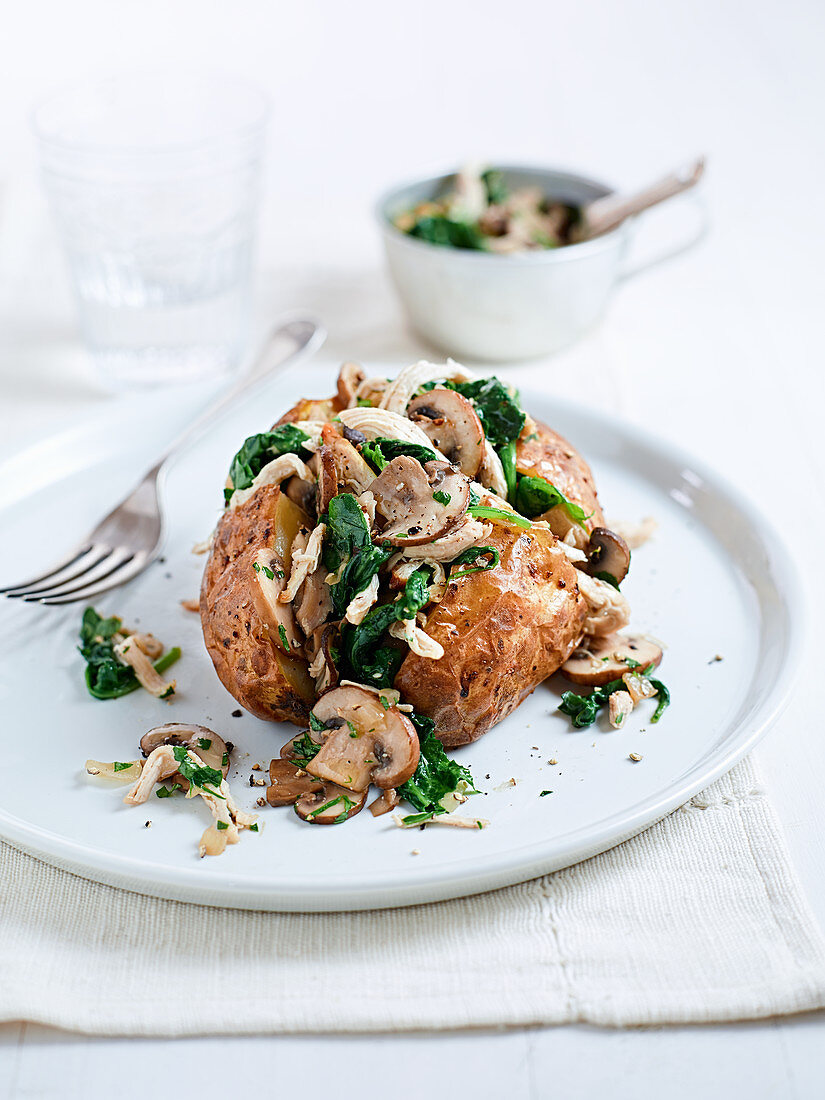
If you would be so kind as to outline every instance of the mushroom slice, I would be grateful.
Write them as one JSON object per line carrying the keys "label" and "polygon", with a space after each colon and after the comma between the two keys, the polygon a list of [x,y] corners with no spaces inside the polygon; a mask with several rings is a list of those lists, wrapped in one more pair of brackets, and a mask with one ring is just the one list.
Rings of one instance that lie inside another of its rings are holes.
{"label": "mushroom slice", "polygon": [[627,544],[621,536],[604,527],[596,527],[591,531],[587,549],[588,561],[587,572],[597,577],[604,573],[609,575],[618,585],[625,577],[629,569],[631,555]]}
{"label": "mushroom slice", "polygon": [[302,768],[306,755],[303,746],[312,745],[321,745],[325,735],[321,732],[307,729],[291,738],[283,745],[280,751],[280,757]]}
{"label": "mushroom slice", "polygon": [[278,596],[278,600],[283,603],[289,603],[293,602],[300,587],[311,573],[318,569],[321,555],[326,527],[325,523],[320,523],[307,537],[302,538],[303,546],[298,545],[298,536],[294,539],[291,554],[292,566],[289,580],[283,591]]}
{"label": "mushroom slice", "polygon": [[270,784],[266,792],[267,802],[273,806],[282,806],[294,804],[299,798],[323,790],[323,785],[320,780],[311,776],[290,761],[282,758],[276,758],[271,761],[269,769]]}
{"label": "mushroom slice", "polygon": [[[169,746],[184,745],[198,756],[207,766],[220,770],[225,778],[228,774],[230,745],[210,729],[202,725],[178,723],[168,723],[149,730],[140,740],[140,749],[144,758],[149,757],[154,750],[161,746]],[[189,790],[189,782],[178,772],[172,777],[185,792]]]}
{"label": "mushroom slice", "polygon": [[252,566],[256,583],[252,585],[253,600],[259,615],[268,628],[271,640],[287,654],[293,656],[302,654],[303,640],[299,637],[291,605],[280,602],[279,597],[286,586],[284,564],[274,551],[263,548],[257,554]]}
{"label": "mushroom slice", "polygon": [[366,380],[366,373],[362,366],[356,363],[347,361],[341,367],[337,382],[337,390],[338,398],[343,408],[348,408],[355,404],[358,387]]}
{"label": "mushroom slice", "polygon": [[423,546],[407,546],[404,550],[404,556],[411,559],[422,559],[435,562],[451,562],[460,554],[487,538],[492,531],[492,525],[483,523],[474,518],[467,516],[445,536]]}
{"label": "mushroom slice", "polygon": [[425,383],[448,380],[456,382],[465,382],[474,380],[476,376],[450,358],[446,363],[441,365],[422,360],[403,369],[385,390],[379,408],[396,413],[404,414],[411,399]]}
{"label": "mushroom slice", "polygon": [[380,536],[382,540],[398,546],[422,545],[443,536],[457,524],[465,514],[469,503],[469,482],[462,474],[446,462],[427,462],[424,467],[415,459],[408,456],[398,456],[390,462],[369,487],[376,501],[376,511],[388,522]]}
{"label": "mushroom slice", "polygon": [[318,488],[318,514],[326,513],[330,500],[341,492],[350,491],[359,496],[370,484],[374,477],[374,472],[352,443],[341,436],[328,424],[323,430],[323,444],[319,453],[320,465]]}
{"label": "mushroom slice", "polygon": [[[410,720],[395,707],[385,708],[379,697],[358,687],[338,687],[321,696],[313,710],[315,718],[330,728],[317,755],[307,765],[306,770],[322,779],[332,781],[349,790],[364,791],[373,783],[382,788],[398,787],[412,776],[419,761],[419,743],[415,729]],[[336,720],[342,723],[336,728],[331,727]]]}
{"label": "mushroom slice", "polygon": [[400,797],[397,791],[393,788],[388,788],[381,793],[369,806],[371,814],[376,817],[392,811],[400,802]]}
{"label": "mushroom slice", "polygon": [[410,420],[419,425],[435,446],[450,462],[459,466],[462,472],[469,477],[475,477],[483,460],[485,436],[481,423],[471,403],[458,392],[444,388],[436,388],[414,398],[407,408],[407,415]]}
{"label": "mushroom slice", "polygon": [[662,649],[652,640],[643,635],[614,633],[604,637],[587,639],[587,644],[576,649],[561,667],[562,674],[573,683],[588,686],[601,686],[622,677],[629,669],[629,662],[637,662],[640,668],[645,668],[652,664],[657,667],[662,659]]}
{"label": "mushroom slice", "polygon": [[308,637],[325,623],[332,609],[330,587],[325,580],[327,570],[321,562],[316,570],[310,573],[300,588],[293,604],[295,618],[303,633]]}
{"label": "mushroom slice", "polygon": [[323,784],[320,790],[300,797],[295,804],[295,811],[301,819],[312,824],[339,824],[360,812],[366,802],[367,791],[356,792],[328,782]]}

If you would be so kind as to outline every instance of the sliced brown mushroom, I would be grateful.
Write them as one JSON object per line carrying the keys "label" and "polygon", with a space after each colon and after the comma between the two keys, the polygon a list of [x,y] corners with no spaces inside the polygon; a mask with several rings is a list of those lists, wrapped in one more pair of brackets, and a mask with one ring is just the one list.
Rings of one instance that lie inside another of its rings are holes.
{"label": "sliced brown mushroom", "polygon": [[282,747],[280,751],[280,757],[300,766],[301,755],[297,748],[304,739],[307,738],[316,745],[321,745],[325,734],[307,729],[289,739]]}
{"label": "sliced brown mushroom", "polygon": [[293,603],[293,609],[296,620],[303,633],[308,637],[324,623],[332,610],[332,604],[330,588],[325,579],[327,571],[322,562],[303,582]]}
{"label": "sliced brown mushroom", "polygon": [[422,467],[418,461],[408,456],[398,456],[389,463],[369,487],[376,501],[376,512],[387,521],[381,533],[381,539],[398,546],[413,546],[431,542],[450,531],[465,515],[469,502],[469,480],[450,464],[438,461],[428,462]]}
{"label": "sliced brown mushroom", "polygon": [[326,513],[331,499],[342,492],[352,492],[358,495],[371,484],[374,478],[374,472],[352,443],[337,433],[331,425],[325,425],[322,434],[322,447],[318,453],[320,462],[317,506],[319,515]]}
{"label": "sliced brown mushroom", "polygon": [[282,806],[294,804],[300,797],[313,794],[323,789],[322,782],[288,760],[275,758],[271,761],[269,770],[270,784],[266,792],[267,802],[273,806]]}
{"label": "sliced brown mushroom", "polygon": [[367,791],[356,792],[339,786],[330,782],[325,782],[320,790],[300,797],[295,804],[295,811],[301,819],[312,824],[339,824],[360,812],[366,803]]}
{"label": "sliced brown mushroom", "polygon": [[407,416],[421,427],[436,447],[449,461],[458,465],[464,474],[472,478],[476,476],[483,460],[485,436],[481,423],[471,403],[456,391],[444,388],[436,388],[414,398],[407,408]]}
{"label": "sliced brown mushroom", "polygon": [[[156,749],[162,745],[183,746],[195,753],[208,767],[220,770],[225,779],[228,773],[230,745],[210,729],[202,725],[178,723],[168,723],[149,730],[140,740],[139,744],[142,755],[146,758]],[[189,791],[189,782],[177,771],[171,778],[171,782],[179,784],[184,791]]]}
{"label": "sliced brown mushroom", "polygon": [[382,789],[397,787],[411,777],[419,761],[419,743],[415,729],[410,720],[395,707],[385,708],[380,697],[359,687],[338,687],[327,692],[319,698],[313,710],[314,717],[326,726],[329,732],[319,732],[324,739],[318,754],[308,763],[306,770],[324,780],[328,780],[353,791],[365,791],[372,782]]}
{"label": "sliced brown mushroom", "polygon": [[562,674],[573,683],[588,686],[600,686],[623,676],[629,669],[629,662],[638,662],[639,668],[645,668],[651,664],[658,666],[662,659],[662,650],[658,644],[643,635],[614,633],[600,638],[587,638],[586,646],[576,649],[561,667]]}
{"label": "sliced brown mushroom", "polygon": [[624,539],[613,531],[603,527],[595,527],[591,532],[587,549],[588,561],[587,572],[597,577],[605,573],[619,585],[624,579],[630,567],[630,551]]}
{"label": "sliced brown mushroom", "polygon": [[363,367],[356,363],[349,361],[342,364],[337,381],[337,391],[338,399],[343,408],[348,408],[355,404],[358,387],[364,382],[367,376]]}
{"label": "sliced brown mushroom", "polygon": [[369,807],[371,814],[375,817],[380,816],[393,810],[399,803],[401,799],[397,791],[393,787],[385,790],[371,803]]}
{"label": "sliced brown mushroom", "polygon": [[310,516],[315,515],[317,494],[315,482],[302,479],[296,475],[288,479],[283,486],[286,496]]}

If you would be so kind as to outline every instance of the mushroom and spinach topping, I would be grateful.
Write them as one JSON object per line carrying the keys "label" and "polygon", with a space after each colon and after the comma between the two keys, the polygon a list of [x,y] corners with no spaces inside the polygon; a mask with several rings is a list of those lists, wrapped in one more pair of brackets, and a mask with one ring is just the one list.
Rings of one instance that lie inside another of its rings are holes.
{"label": "mushroom and spinach topping", "polygon": [[413,457],[401,456],[392,459],[370,486],[370,490],[376,502],[376,512],[386,521],[380,533],[382,540],[398,547],[416,546],[432,542],[446,534],[463,518],[469,504],[469,481],[449,463],[433,461],[423,465]]}
{"label": "mushroom and spinach topping", "polygon": [[551,249],[575,243],[577,229],[582,221],[579,207],[544,194],[539,186],[524,186],[510,189],[501,171],[468,165],[455,175],[452,190],[433,199],[422,201],[394,217],[393,224],[401,231],[419,240],[440,246],[502,254]]}
{"label": "mushroom and spinach topping", "polygon": [[175,646],[162,655],[163,647],[153,635],[134,633],[123,627],[122,620],[115,615],[104,619],[90,606],[84,612],[81,625],[79,651],[86,662],[85,681],[89,694],[98,699],[113,699],[130,693],[141,687],[160,698],[170,699],[175,689],[175,682],[163,680],[162,674],[181,656],[181,650]]}
{"label": "mushroom and spinach topping", "polygon": [[[574,728],[585,728],[593,724],[604,707],[611,705],[611,697],[617,693],[627,694],[631,702],[629,707],[626,700],[620,700],[614,705],[610,716],[614,717],[619,713],[628,713],[641,699],[656,697],[658,703],[649,721],[656,724],[671,701],[670,692],[663,682],[650,676],[655,667],[653,661],[643,668],[637,661],[627,656],[624,662],[626,669],[619,677],[594,688],[588,695],[579,695],[571,691],[564,692],[558,710],[569,717]],[[622,723],[621,718],[616,728]]]}

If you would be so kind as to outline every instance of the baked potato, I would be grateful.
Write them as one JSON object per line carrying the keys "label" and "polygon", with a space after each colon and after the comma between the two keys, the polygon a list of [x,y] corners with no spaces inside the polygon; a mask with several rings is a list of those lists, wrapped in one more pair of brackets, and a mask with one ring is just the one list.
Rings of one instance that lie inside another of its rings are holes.
{"label": "baked potato", "polygon": [[[593,638],[613,636],[629,619],[629,608],[617,585],[629,567],[629,552],[619,536],[606,529],[590,467],[569,443],[525,414],[514,395],[496,378],[477,379],[453,362],[438,367],[422,361],[392,379],[368,378],[356,364],[344,364],[334,397],[300,401],[267,432],[247,440],[231,466],[226,510],[218,525],[204,573],[200,607],[206,645],[225,688],[257,717],[312,725],[304,752],[348,739],[318,727],[318,707],[327,713],[332,693],[362,691],[358,713],[370,712],[362,693],[377,695],[398,729],[410,734],[396,707],[410,711],[419,733],[428,719],[443,746],[460,746],[480,737]],[[320,778],[337,782],[354,764],[338,762]],[[318,789],[302,792],[314,807]],[[388,752],[382,741],[374,753]]]}

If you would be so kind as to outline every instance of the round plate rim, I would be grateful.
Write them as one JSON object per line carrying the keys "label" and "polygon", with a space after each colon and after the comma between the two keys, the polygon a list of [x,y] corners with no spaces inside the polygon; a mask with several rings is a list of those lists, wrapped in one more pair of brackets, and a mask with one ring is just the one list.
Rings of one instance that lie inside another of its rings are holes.
{"label": "round plate rim", "polygon": [[[727,500],[744,518],[766,553],[766,568],[785,615],[788,641],[768,697],[748,720],[729,732],[724,745],[704,756],[677,784],[671,784],[592,826],[585,826],[554,841],[551,853],[545,840],[487,858],[484,870],[457,871],[454,864],[444,864],[428,878],[396,883],[385,876],[383,887],[341,876],[326,880],[320,890],[300,881],[250,885],[248,876],[222,872],[221,882],[199,876],[197,869],[166,869],[130,856],[116,856],[35,826],[0,808],[0,839],[50,864],[95,881],[149,896],[221,907],[293,912],[390,908],[460,898],[517,883],[570,866],[612,848],[659,821],[732,768],[757,744],[789,703],[807,631],[804,596],[795,559],[786,542],[758,507],[723,476],[686,451],[646,428],[617,420],[604,412],[524,388],[524,397],[553,406],[560,420],[583,420],[613,436],[621,443],[667,459],[669,464],[693,471],[716,496]],[[77,425],[11,456],[0,463],[0,484],[7,467],[39,453],[60,451],[61,442],[78,438],[83,428]]]}

